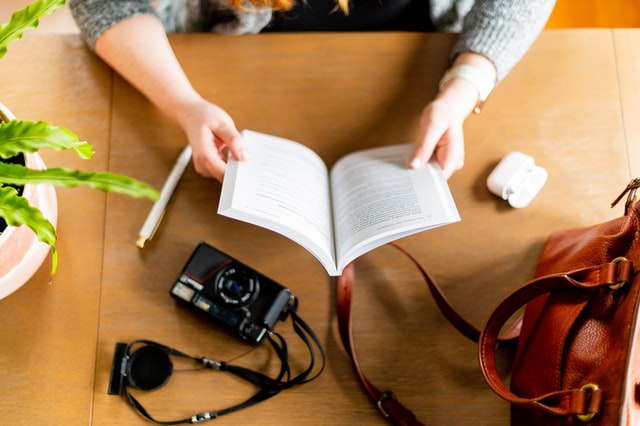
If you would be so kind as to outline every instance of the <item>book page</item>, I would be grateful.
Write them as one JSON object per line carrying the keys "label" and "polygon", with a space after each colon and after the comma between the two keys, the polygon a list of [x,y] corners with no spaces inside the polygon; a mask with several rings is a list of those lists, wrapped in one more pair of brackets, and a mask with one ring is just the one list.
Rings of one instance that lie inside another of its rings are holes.
{"label": "book page", "polygon": [[329,188],[328,169],[320,157],[304,145],[286,139],[245,130],[243,136],[249,152],[249,160],[241,162],[230,159],[227,165],[218,210],[219,214],[267,228],[287,237],[304,247],[320,261],[330,274],[335,275],[335,257]]}
{"label": "book page", "polygon": [[393,240],[425,230],[461,220],[443,174],[436,162],[430,162],[418,169],[408,169],[408,161],[416,146],[412,144],[376,148],[355,152],[344,157],[336,163],[331,172],[336,248],[338,259],[338,271],[342,270],[348,263],[367,251]]}

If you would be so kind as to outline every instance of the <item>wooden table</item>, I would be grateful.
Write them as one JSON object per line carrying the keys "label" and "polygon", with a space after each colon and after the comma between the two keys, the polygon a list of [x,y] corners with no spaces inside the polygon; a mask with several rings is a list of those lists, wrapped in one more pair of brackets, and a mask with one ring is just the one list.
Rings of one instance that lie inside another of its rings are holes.
{"label": "wooden table", "polygon": [[[311,254],[279,235],[216,215],[220,184],[200,177],[189,166],[155,239],[141,251],[133,243],[152,203],[80,188],[59,190],[59,271],[50,283],[48,262],[21,290],[0,301],[0,419],[7,424],[66,424],[121,425],[147,424],[122,398],[106,395],[114,345],[144,337],[195,355],[230,360],[257,369],[273,362],[265,345],[245,355],[248,345],[175,302],[167,292],[197,243],[205,240],[291,289],[300,300],[300,314],[321,337],[327,352],[327,368],[317,381],[286,392],[260,405],[216,420],[223,425],[385,424],[365,396],[339,343],[334,305],[334,284]],[[531,276],[544,241],[550,231],[593,224],[621,215],[621,208],[609,209],[609,204],[632,177],[640,174],[640,87],[637,30],[558,30],[545,32],[513,72],[497,87],[482,114],[466,121],[466,167],[449,180],[463,221],[402,241],[438,279],[453,304],[479,327],[497,301]],[[360,147],[415,141],[420,108],[435,93],[437,80],[447,66],[453,35],[385,34],[266,35],[239,37],[203,35],[172,36],[171,41],[191,80],[206,98],[214,99],[232,115],[239,126],[303,141],[321,154],[328,164]],[[486,387],[476,363],[476,345],[457,334],[436,309],[416,270],[392,248],[382,247],[358,260],[354,314],[356,343],[365,373],[382,389],[390,388],[426,425],[508,425],[509,407]],[[42,119],[71,128],[96,147],[96,160],[86,164],[68,154],[44,153],[47,164],[126,172],[159,188],[186,140],[178,128],[86,49],[76,36],[32,36],[11,47],[0,68],[0,99],[20,118]],[[223,407],[249,395],[250,388],[224,375],[202,371],[178,372],[164,389],[139,398],[158,419],[173,419]],[[485,180],[497,162],[512,149],[528,153],[550,172],[548,183],[530,206],[516,211],[486,191]],[[295,340],[289,324],[279,323],[276,328],[288,338],[297,367],[305,365],[304,350]]]}

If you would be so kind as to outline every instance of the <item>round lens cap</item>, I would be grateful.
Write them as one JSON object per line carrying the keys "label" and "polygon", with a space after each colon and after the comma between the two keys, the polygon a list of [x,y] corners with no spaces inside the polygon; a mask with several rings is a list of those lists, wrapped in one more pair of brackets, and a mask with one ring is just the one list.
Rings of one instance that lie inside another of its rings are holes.
{"label": "round lens cap", "polygon": [[148,391],[156,389],[162,386],[167,382],[173,371],[173,365],[170,359],[168,352],[165,348],[154,345],[148,345],[140,348],[131,355],[126,368],[127,379],[130,385],[137,389]]}

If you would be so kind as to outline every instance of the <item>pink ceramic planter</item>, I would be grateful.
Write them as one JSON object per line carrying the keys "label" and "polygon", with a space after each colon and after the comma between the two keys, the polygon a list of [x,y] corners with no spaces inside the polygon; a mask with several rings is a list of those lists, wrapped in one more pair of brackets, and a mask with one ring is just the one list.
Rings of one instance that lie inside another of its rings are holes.
{"label": "pink ceramic planter", "polygon": [[[7,227],[0,235],[0,300],[18,289],[30,279],[40,267],[48,255],[50,248],[47,244],[38,241],[31,229],[23,225],[19,227]],[[55,226],[57,222],[58,210],[55,188],[51,185],[40,184],[36,185],[24,185],[23,197],[27,198],[31,205],[41,210],[44,216]],[[39,154],[28,154],[26,158],[26,165],[31,168],[42,169],[46,167]],[[7,108],[0,104],[0,118],[15,119],[13,115]]]}

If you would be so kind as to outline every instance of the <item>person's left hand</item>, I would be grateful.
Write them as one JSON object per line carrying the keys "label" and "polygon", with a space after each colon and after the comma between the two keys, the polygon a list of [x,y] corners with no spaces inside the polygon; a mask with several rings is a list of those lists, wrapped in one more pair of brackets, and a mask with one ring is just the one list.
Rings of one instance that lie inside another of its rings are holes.
{"label": "person's left hand", "polygon": [[[420,125],[420,134],[417,147],[410,160],[409,167],[414,168],[422,167],[434,155],[444,174],[447,179],[456,171],[463,167],[465,154],[464,145],[463,123],[477,105],[479,97],[478,89],[470,82],[462,78],[453,78],[445,86],[441,88],[433,101],[426,105],[421,114]],[[491,81],[495,80],[495,68],[491,62],[483,56],[470,52],[466,52],[459,55],[454,65],[467,64],[475,66],[484,72]]]}
{"label": "person's left hand", "polygon": [[462,116],[456,110],[456,105],[449,102],[434,100],[423,109],[420,122],[420,136],[418,144],[410,163],[410,168],[417,168],[422,166],[434,155],[444,174],[447,179],[464,165],[464,149],[463,122],[466,115]]}

